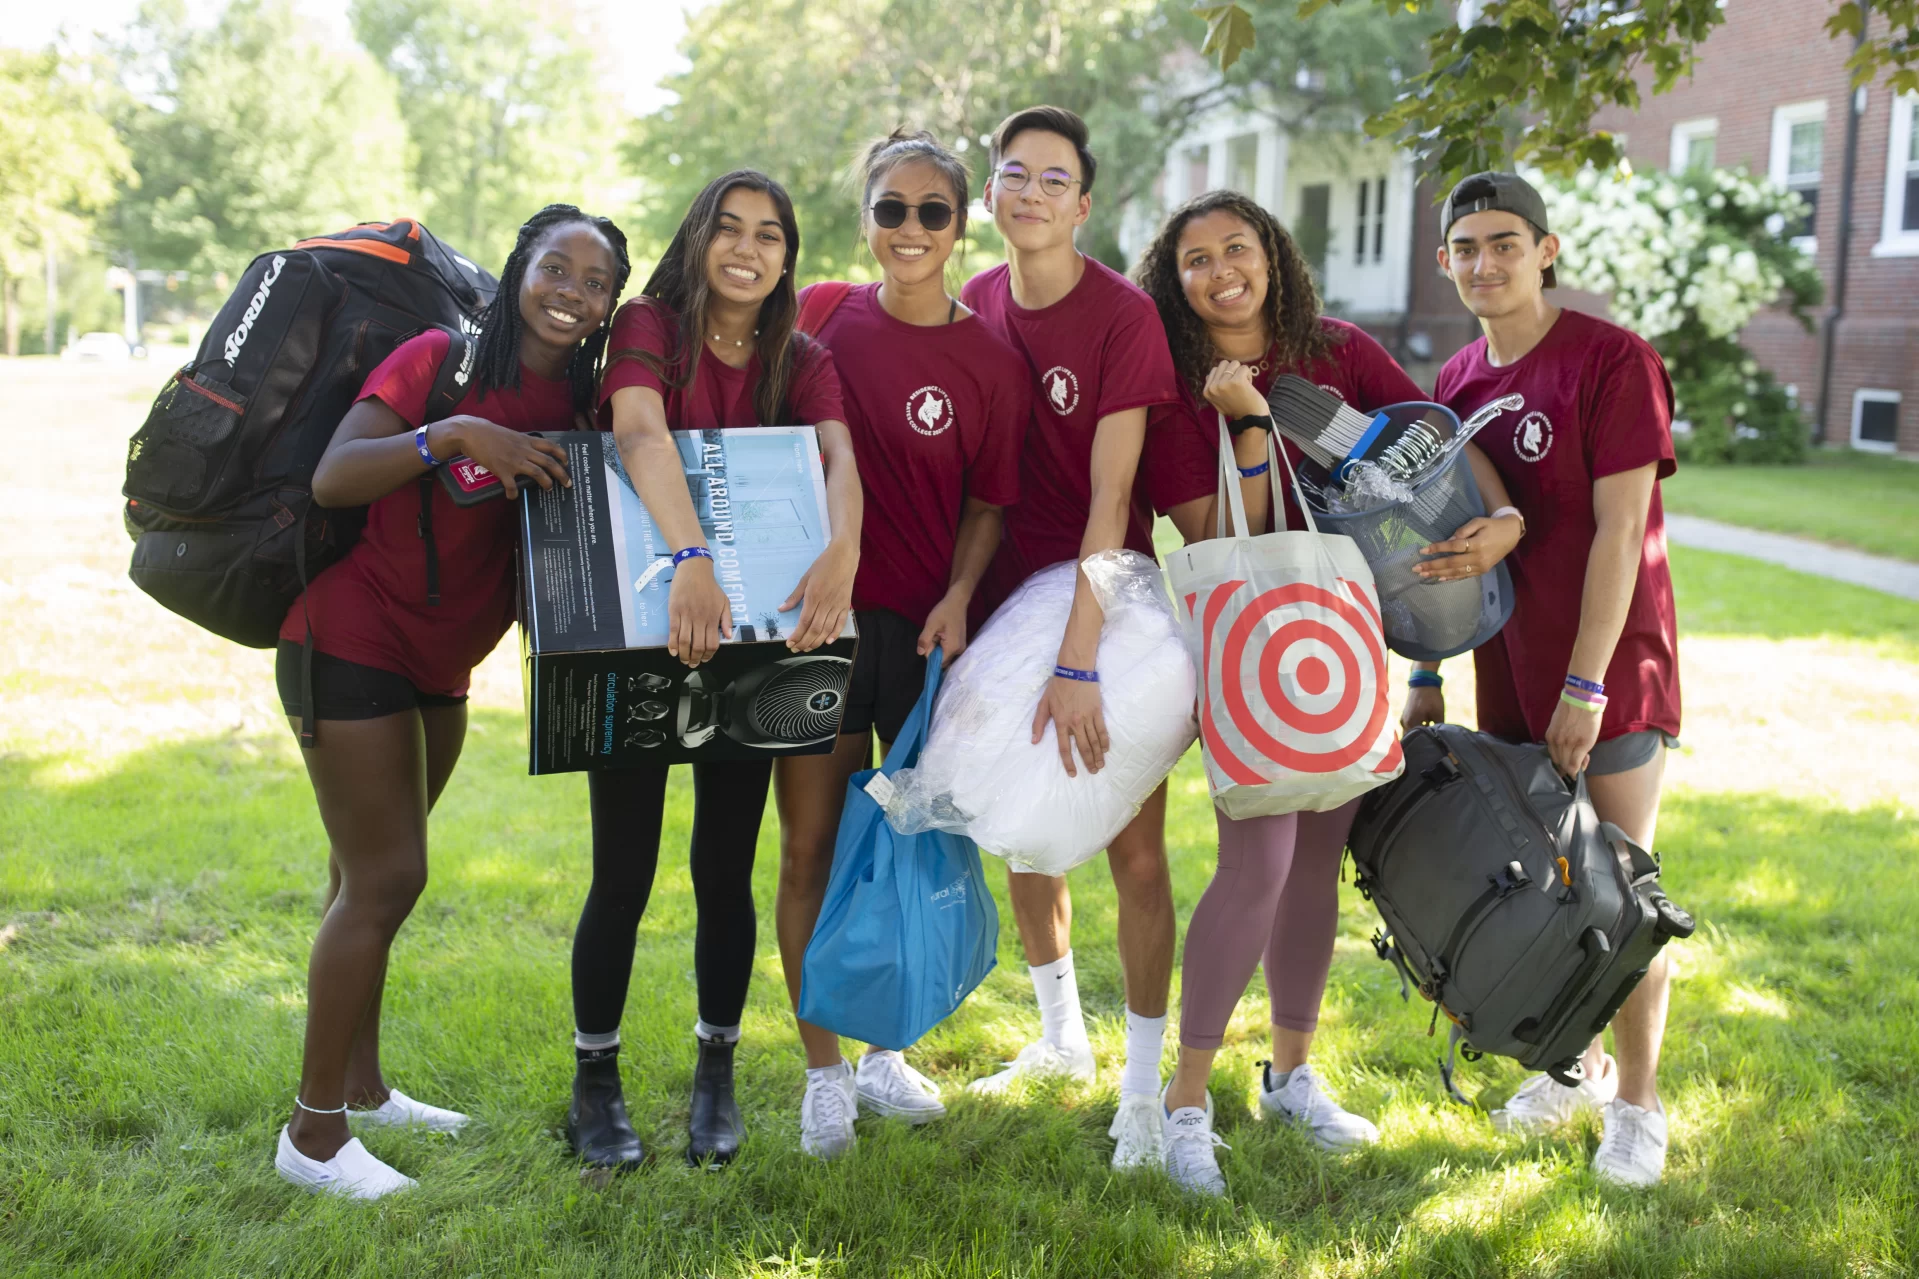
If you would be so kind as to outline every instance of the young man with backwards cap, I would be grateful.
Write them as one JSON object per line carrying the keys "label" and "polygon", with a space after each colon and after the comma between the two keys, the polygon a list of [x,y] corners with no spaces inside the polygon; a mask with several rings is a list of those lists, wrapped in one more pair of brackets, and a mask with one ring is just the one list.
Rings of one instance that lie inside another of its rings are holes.
{"label": "young man with backwards cap", "polygon": [[[1660,357],[1644,340],[1620,327],[1548,302],[1559,246],[1538,192],[1516,174],[1488,172],[1462,180],[1443,205],[1438,260],[1485,334],[1452,358],[1438,376],[1435,396],[1463,418],[1508,393],[1524,396],[1523,407],[1503,411],[1475,436],[1531,528],[1507,561],[1515,588],[1515,609],[1503,632],[1474,652],[1479,727],[1503,739],[1544,742],[1561,773],[1585,772],[1595,812],[1646,848],[1653,848],[1666,748],[1677,745],[1680,720],[1675,613],[1658,483],[1674,471],[1671,385]],[[1661,1179],[1668,1142],[1668,1117],[1657,1095],[1656,1074],[1668,1003],[1669,963],[1662,952],[1612,1022],[1616,1060],[1596,1037],[1585,1056],[1585,1080],[1575,1089],[1536,1074],[1492,1118],[1503,1131],[1544,1131],[1589,1110],[1603,1109],[1604,1136],[1593,1160],[1597,1176],[1617,1184],[1646,1186]],[[1406,726],[1444,720],[1437,663],[1420,663],[1401,720]]]}

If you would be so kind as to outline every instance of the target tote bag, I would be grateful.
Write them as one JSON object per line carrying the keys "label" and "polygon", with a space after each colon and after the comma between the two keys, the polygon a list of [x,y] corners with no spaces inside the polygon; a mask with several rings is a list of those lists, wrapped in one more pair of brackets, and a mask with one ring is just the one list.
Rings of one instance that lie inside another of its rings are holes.
{"label": "target tote bag", "polygon": [[1286,519],[1278,479],[1284,465],[1308,527],[1250,536],[1230,438],[1221,416],[1218,536],[1171,553],[1165,559],[1181,623],[1200,673],[1200,735],[1213,801],[1230,818],[1331,810],[1399,776],[1405,766],[1389,705],[1385,643],[1374,577],[1352,538],[1320,533],[1285,452],[1268,435],[1269,479],[1276,522]]}

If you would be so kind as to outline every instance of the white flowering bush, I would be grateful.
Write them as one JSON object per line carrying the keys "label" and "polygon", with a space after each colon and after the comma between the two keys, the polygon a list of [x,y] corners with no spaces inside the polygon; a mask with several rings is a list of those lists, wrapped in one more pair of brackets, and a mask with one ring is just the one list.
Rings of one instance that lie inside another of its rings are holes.
{"label": "white flowering bush", "polygon": [[1562,242],[1556,273],[1564,285],[1608,296],[1614,318],[1652,343],[1664,357],[1673,380],[1679,418],[1692,427],[1680,440],[1684,455],[1697,460],[1794,461],[1803,455],[1806,436],[1795,405],[1739,344],[1737,335],[1761,309],[1780,302],[1811,331],[1807,308],[1818,303],[1823,286],[1808,256],[1790,242],[1786,229],[1799,224],[1807,209],[1796,193],[1738,170],[1683,174],[1603,175],[1589,168],[1567,182],[1529,174],[1545,201],[1552,228]]}

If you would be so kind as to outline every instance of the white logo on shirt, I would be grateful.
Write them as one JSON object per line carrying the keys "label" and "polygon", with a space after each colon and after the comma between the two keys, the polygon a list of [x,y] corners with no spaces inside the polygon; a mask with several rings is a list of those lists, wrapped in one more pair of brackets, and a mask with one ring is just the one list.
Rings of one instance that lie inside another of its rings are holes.
{"label": "white logo on shirt", "polygon": [[1341,390],[1337,387],[1327,384],[1322,383],[1318,384],[1320,389],[1332,395],[1336,398],[1344,402],[1346,398]]}
{"label": "white logo on shirt", "polygon": [[1076,410],[1080,396],[1077,379],[1074,373],[1063,366],[1053,366],[1041,376],[1041,393],[1055,413],[1061,416],[1068,416]]}
{"label": "white logo on shirt", "polygon": [[1553,426],[1544,413],[1536,411],[1526,415],[1518,424],[1514,437],[1514,448],[1519,457],[1530,462],[1539,462],[1549,453],[1553,442]]}
{"label": "white logo on shirt", "polygon": [[935,384],[915,390],[907,399],[906,414],[909,426],[921,435],[936,436],[943,433],[953,425],[955,414],[950,396]]}

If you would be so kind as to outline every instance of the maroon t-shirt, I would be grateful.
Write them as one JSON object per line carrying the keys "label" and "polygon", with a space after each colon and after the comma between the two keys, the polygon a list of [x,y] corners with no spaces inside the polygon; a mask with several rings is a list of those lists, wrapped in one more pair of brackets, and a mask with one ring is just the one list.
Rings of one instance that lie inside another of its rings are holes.
{"label": "maroon t-shirt", "polygon": [[[1151,413],[1141,467],[1153,508],[1162,514],[1185,502],[1216,495],[1218,488],[1218,423],[1216,411],[1193,388],[1182,385],[1179,402],[1155,407]],[[1254,377],[1255,388],[1264,396],[1277,376],[1289,373],[1305,378],[1357,408],[1369,412],[1391,404],[1427,400],[1426,395],[1377,341],[1357,326],[1334,318],[1320,319],[1333,344],[1326,355],[1301,367],[1279,367],[1271,350]],[[1294,494],[1283,475],[1281,481],[1287,527],[1297,531],[1305,526]],[[1296,466],[1305,456],[1298,446],[1282,438],[1281,443]]]}
{"label": "maroon t-shirt", "polygon": [[[1051,564],[1078,557],[1091,501],[1090,459],[1099,419],[1117,412],[1176,401],[1180,390],[1155,305],[1138,287],[1102,263],[1086,257],[1081,280],[1065,298],[1039,311],[1020,307],[1012,297],[1009,268],[1003,264],[976,275],[963,288],[961,300],[1026,358],[1034,404],[1020,468],[1020,502],[1008,511],[1006,539],[982,588],[987,610],[993,608],[1027,575]],[[1152,557],[1152,516],[1142,471],[1135,483],[1124,546]]]}
{"label": "maroon t-shirt", "polygon": [[791,422],[762,423],[754,403],[762,367],[756,353],[743,368],[734,368],[703,350],[692,383],[674,388],[642,360],[625,352],[644,350],[663,360],[669,368],[677,368],[681,357],[678,317],[663,303],[645,297],[626,302],[615,315],[607,348],[608,363],[599,390],[599,426],[610,430],[612,421],[611,396],[622,387],[650,387],[662,396],[669,430],[695,430],[780,425],[816,425],[823,421],[845,421],[840,390],[831,355],[819,344],[796,335],[798,363],[786,396]]}
{"label": "maroon t-shirt", "polygon": [[[1659,480],[1675,470],[1671,430],[1673,393],[1663,362],[1649,344],[1620,326],[1565,309],[1535,349],[1505,368],[1490,365],[1483,337],[1451,358],[1437,378],[1437,398],[1464,419],[1492,400],[1514,392],[1524,396],[1524,407],[1500,412],[1475,437],[1527,521],[1527,535],[1507,559],[1516,594],[1513,616],[1499,635],[1475,651],[1480,729],[1513,740],[1542,741],[1560,697],[1579,625],[1586,566],[1596,530],[1592,486],[1597,479],[1655,464]],[[1675,606],[1667,555],[1660,490],[1654,483],[1637,578],[1625,625],[1604,679],[1607,699],[1599,740],[1654,728],[1676,735],[1680,729]]]}
{"label": "maroon t-shirt", "polygon": [[857,609],[888,609],[921,625],[947,590],[965,497],[1004,507],[1018,500],[1020,453],[1030,418],[1028,374],[1020,355],[976,317],[968,316],[945,325],[915,326],[890,316],[879,303],[877,283],[853,287],[822,327],[817,337],[832,352],[861,475],[864,501],[860,563],[852,598]]}
{"label": "maroon t-shirt", "polygon": [[[422,486],[411,481],[370,505],[363,534],[344,559],[320,573],[284,619],[279,638],[300,643],[311,618],[316,651],[402,675],[424,693],[453,696],[466,693],[472,668],[492,650],[511,625],[518,507],[501,499],[462,508],[436,478],[427,486],[438,562],[439,606],[427,601],[425,543],[418,534]],[[471,391],[454,410],[521,432],[573,430],[574,411],[570,383],[541,377],[522,365],[519,391]],[[359,399],[377,398],[414,428],[423,424],[427,399],[449,344],[447,333],[436,328],[403,343],[367,378]]]}

